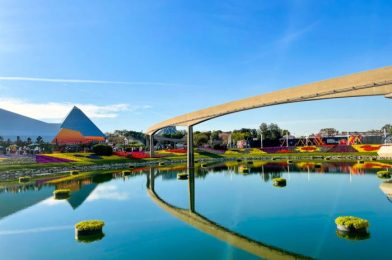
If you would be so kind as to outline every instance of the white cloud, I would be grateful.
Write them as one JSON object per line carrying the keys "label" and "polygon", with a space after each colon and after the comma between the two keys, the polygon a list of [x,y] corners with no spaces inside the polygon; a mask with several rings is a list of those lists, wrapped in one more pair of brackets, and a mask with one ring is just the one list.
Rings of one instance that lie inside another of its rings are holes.
{"label": "white cloud", "polygon": [[129,194],[125,192],[119,192],[117,186],[113,185],[101,185],[103,186],[98,186],[94,191],[87,199],[87,201],[102,200],[102,199],[111,200],[116,200],[118,201],[127,200],[129,196]]}
{"label": "white cloud", "polygon": [[94,119],[101,118],[113,118],[117,117],[119,112],[126,111],[130,111],[130,112],[152,108],[148,105],[140,106],[130,106],[127,104],[119,104],[103,105],[85,104],[63,103],[56,102],[40,103],[36,103],[15,98],[0,98],[0,108],[8,110],[22,115],[41,120],[46,120],[52,122],[59,122],[64,119],[73,106],[77,106],[89,117]]}
{"label": "white cloud", "polygon": [[64,200],[57,200],[53,198],[55,197],[51,197],[41,202],[42,205],[49,206],[54,206],[58,205],[65,204],[66,201]]}
{"label": "white cloud", "polygon": [[10,76],[0,76],[0,81],[17,81],[40,82],[52,83],[71,84],[97,84],[120,85],[136,85],[159,86],[172,86],[176,87],[181,86],[185,85],[171,83],[161,82],[136,81],[135,82],[125,81],[117,81],[95,80],[73,79],[51,78],[32,77]]}

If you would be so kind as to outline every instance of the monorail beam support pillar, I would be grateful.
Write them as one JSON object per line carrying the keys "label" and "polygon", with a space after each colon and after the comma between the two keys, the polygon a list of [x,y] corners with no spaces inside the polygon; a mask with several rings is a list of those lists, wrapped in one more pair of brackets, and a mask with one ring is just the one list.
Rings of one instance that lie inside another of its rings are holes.
{"label": "monorail beam support pillar", "polygon": [[149,152],[151,159],[154,155],[154,135],[153,133],[149,135],[149,146],[150,150]]}
{"label": "monorail beam support pillar", "polygon": [[187,167],[189,168],[193,168],[194,166],[194,155],[193,138],[193,126],[188,126],[187,143]]}

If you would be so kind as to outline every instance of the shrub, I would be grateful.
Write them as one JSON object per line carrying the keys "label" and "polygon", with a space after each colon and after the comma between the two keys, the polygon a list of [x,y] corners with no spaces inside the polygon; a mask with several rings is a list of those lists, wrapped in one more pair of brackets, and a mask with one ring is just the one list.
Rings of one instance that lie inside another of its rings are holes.
{"label": "shrub", "polygon": [[391,178],[391,173],[388,171],[378,171],[377,173],[377,177],[382,178]]}
{"label": "shrub", "polygon": [[56,200],[57,199],[64,199],[69,197],[70,195],[70,189],[58,189],[53,192],[53,194]]}
{"label": "shrub", "polygon": [[89,239],[85,242],[90,242],[94,241],[98,239],[102,239],[103,236],[98,236],[102,234],[103,234],[102,229],[104,225],[105,225],[103,221],[99,220],[88,220],[86,221],[82,221],[76,224],[75,227],[75,235],[76,239],[81,240],[85,238],[91,238],[91,240]]}
{"label": "shrub", "polygon": [[279,186],[281,187],[286,186],[286,179],[282,178],[276,178],[272,179],[272,181],[274,186]]}
{"label": "shrub", "polygon": [[75,229],[78,231],[102,231],[103,226],[105,225],[103,221],[99,220],[88,220],[86,221],[82,221],[78,223],[75,225]]}
{"label": "shrub", "polygon": [[97,155],[105,156],[109,156],[112,155],[113,151],[112,147],[108,145],[104,144],[98,144],[93,146],[93,152]]}
{"label": "shrub", "polygon": [[335,221],[336,225],[345,227],[348,230],[362,230],[368,228],[369,224],[367,220],[356,217],[350,216],[341,216],[335,219]]}
{"label": "shrub", "polygon": [[27,176],[22,176],[24,177],[19,177],[19,183],[25,183],[30,181],[31,179],[31,177]]}

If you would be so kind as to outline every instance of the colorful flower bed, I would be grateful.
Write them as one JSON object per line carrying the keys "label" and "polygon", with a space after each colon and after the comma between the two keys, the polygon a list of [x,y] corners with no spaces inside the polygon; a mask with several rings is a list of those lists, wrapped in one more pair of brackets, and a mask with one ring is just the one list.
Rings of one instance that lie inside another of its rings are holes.
{"label": "colorful flower bed", "polygon": [[51,163],[58,163],[71,162],[75,162],[75,161],[67,159],[62,158],[58,158],[49,156],[41,155],[37,155],[36,158],[36,162],[40,164]]}
{"label": "colorful flower bed", "polygon": [[139,159],[150,158],[150,155],[142,151],[140,152],[114,152],[113,154],[117,156],[131,158],[135,159]]}
{"label": "colorful flower bed", "polygon": [[296,147],[295,151],[303,153],[310,152],[315,152],[320,151],[320,148],[315,146],[303,146],[301,147]]}
{"label": "colorful flower bed", "polygon": [[48,163],[69,162],[76,162],[89,163],[100,160],[117,160],[122,159],[118,156],[113,155],[111,156],[99,156],[95,154],[91,153],[82,153],[84,154],[76,153],[51,153],[53,154],[48,154],[36,155],[38,156],[40,161],[47,161],[45,162],[38,162],[41,163]]}
{"label": "colorful flower bed", "polygon": [[294,147],[264,147],[266,148],[262,148],[262,152],[263,151],[270,154],[281,153],[289,153],[293,152]]}
{"label": "colorful flower bed", "polygon": [[335,146],[328,151],[328,152],[337,153],[352,153],[359,152],[351,146],[343,145],[337,145]]}
{"label": "colorful flower bed", "polygon": [[359,152],[377,152],[381,147],[381,145],[372,145],[366,144],[364,145],[352,145],[354,149],[358,151]]}

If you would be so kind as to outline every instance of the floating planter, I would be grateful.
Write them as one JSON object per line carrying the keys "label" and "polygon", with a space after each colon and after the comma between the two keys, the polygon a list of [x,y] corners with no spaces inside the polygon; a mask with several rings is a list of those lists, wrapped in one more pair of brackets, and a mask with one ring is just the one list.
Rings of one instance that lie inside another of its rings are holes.
{"label": "floating planter", "polygon": [[388,171],[378,171],[377,173],[377,177],[385,179],[390,178],[391,178],[391,173]]}
{"label": "floating planter", "polygon": [[240,168],[239,171],[241,173],[248,173],[249,169],[250,168],[243,166],[245,167]]}
{"label": "floating planter", "polygon": [[86,221],[82,221],[76,224],[75,227],[75,238],[80,241],[83,242],[91,242],[97,240],[102,239],[103,235],[104,235],[102,231],[103,226],[105,225],[103,221],[99,220],[88,220]]}
{"label": "floating planter", "polygon": [[357,163],[360,164],[364,164],[364,160],[358,160]]}
{"label": "floating planter", "polygon": [[164,166],[165,164],[165,162],[159,162],[159,166]]}
{"label": "floating planter", "polygon": [[207,164],[201,164],[202,169],[203,168],[207,167]]}
{"label": "floating planter", "polygon": [[239,162],[242,162],[242,159],[238,159],[235,161]]}
{"label": "floating planter", "polygon": [[25,183],[30,182],[31,178],[32,177],[26,176],[22,176],[24,177],[19,177],[19,183]]}
{"label": "floating planter", "polygon": [[325,157],[324,160],[330,160],[332,158],[330,157]]}
{"label": "floating planter", "polygon": [[70,170],[70,175],[73,176],[75,175],[79,175],[80,172],[76,170],[72,170],[71,172]]}
{"label": "floating planter", "polygon": [[131,171],[127,170],[124,170],[123,172],[122,170],[122,174],[123,176],[127,176],[131,174]]}
{"label": "floating planter", "polygon": [[180,180],[184,180],[188,179],[188,174],[186,173],[178,173],[177,175],[177,179]]}
{"label": "floating planter", "polygon": [[272,179],[272,181],[273,185],[278,187],[282,187],[286,186],[287,182],[286,183],[286,179],[282,178],[276,178]]}
{"label": "floating planter", "polygon": [[247,161],[248,166],[249,165],[253,165],[253,161]]}
{"label": "floating planter", "polygon": [[292,164],[294,162],[291,160],[287,160],[288,165],[289,164]]}
{"label": "floating planter", "polygon": [[70,197],[70,189],[57,189],[59,190],[55,190],[53,193],[55,199],[58,200],[62,199],[66,199]]}
{"label": "floating planter", "polygon": [[335,219],[335,223],[337,226],[338,231],[352,233],[367,233],[367,229],[369,225],[368,221],[367,220],[356,217],[350,216],[342,216]]}

